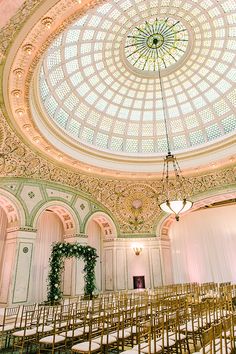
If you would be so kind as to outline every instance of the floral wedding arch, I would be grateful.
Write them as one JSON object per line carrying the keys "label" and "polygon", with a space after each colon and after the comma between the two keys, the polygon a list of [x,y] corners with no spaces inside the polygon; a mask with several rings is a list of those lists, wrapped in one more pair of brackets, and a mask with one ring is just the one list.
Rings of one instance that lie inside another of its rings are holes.
{"label": "floral wedding arch", "polygon": [[57,302],[62,299],[61,283],[61,279],[62,271],[64,268],[64,262],[65,258],[70,258],[74,257],[78,258],[82,258],[84,262],[84,278],[85,282],[84,295],[92,296],[93,292],[96,288],[95,281],[95,267],[98,255],[95,248],[88,246],[84,246],[78,243],[63,243],[59,242],[53,244],[52,249],[50,260],[50,268],[48,278],[48,290],[47,299],[49,303],[53,303]]}

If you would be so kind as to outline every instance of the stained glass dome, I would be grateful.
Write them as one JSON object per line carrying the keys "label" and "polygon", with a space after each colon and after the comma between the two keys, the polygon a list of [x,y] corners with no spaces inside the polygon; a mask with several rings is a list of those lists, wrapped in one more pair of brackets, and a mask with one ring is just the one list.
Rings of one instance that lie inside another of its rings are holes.
{"label": "stained glass dome", "polygon": [[163,155],[167,150],[164,122],[163,105],[159,79],[157,73],[161,71],[171,150],[175,152],[186,152],[211,144],[235,133],[236,125],[235,107],[236,103],[236,39],[235,20],[236,6],[234,1],[220,1],[204,0],[200,2],[176,0],[171,1],[163,0],[116,0],[107,2],[91,10],[77,20],[55,39],[46,52],[39,71],[39,89],[42,106],[45,114],[64,135],[78,144],[115,154],[141,156]]}
{"label": "stained glass dome", "polygon": [[145,22],[138,26],[135,26],[127,37],[125,45],[125,55],[129,62],[136,68],[143,71],[147,70],[150,71],[157,71],[162,69],[160,68],[166,68],[177,62],[183,56],[186,51],[188,43],[188,33],[186,29],[179,20],[174,20],[170,18],[160,19],[159,17]]}

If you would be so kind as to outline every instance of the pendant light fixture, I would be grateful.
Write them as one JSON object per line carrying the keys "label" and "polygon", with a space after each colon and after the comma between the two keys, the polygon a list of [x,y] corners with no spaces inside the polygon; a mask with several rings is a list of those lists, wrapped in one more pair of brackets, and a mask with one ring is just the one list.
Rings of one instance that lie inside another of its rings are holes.
{"label": "pendant light fixture", "polygon": [[164,120],[165,129],[167,145],[167,149],[168,151],[166,157],[164,158],[164,162],[162,180],[162,194],[166,201],[160,204],[160,208],[167,213],[174,214],[177,221],[179,220],[179,214],[191,209],[193,203],[187,199],[186,192],[184,185],[184,178],[182,175],[177,159],[171,152],[166,113],[165,100],[164,101],[163,88],[162,81],[160,71],[160,67],[158,71],[159,75],[160,87],[162,103]]}

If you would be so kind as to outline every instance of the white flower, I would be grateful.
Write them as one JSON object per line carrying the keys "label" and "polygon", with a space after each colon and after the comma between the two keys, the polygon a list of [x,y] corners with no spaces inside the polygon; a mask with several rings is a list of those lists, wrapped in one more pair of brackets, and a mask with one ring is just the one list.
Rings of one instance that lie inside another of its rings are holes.
{"label": "white flower", "polygon": [[55,287],[58,288],[58,284],[56,282]]}
{"label": "white flower", "polygon": [[58,297],[56,294],[54,297],[55,300],[59,298]]}

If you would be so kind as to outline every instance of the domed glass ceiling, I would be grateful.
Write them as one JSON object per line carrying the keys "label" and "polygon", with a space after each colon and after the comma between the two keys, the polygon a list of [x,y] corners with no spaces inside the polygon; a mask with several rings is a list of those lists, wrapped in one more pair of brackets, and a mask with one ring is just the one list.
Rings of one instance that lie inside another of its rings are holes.
{"label": "domed glass ceiling", "polygon": [[[205,145],[233,134],[236,129],[236,116],[235,112],[236,98],[236,1],[223,1],[203,0],[199,2],[187,0],[117,0],[113,0],[95,8],[76,21],[57,37],[48,49],[41,65],[39,82],[41,101],[47,115],[64,134],[85,145],[104,151],[130,155],[165,154],[167,150],[165,132],[162,100],[158,75],[158,64],[161,71],[171,147],[171,151],[185,151]],[[161,34],[162,27],[171,33],[170,40],[161,55],[159,50],[147,66],[142,66],[147,57],[134,59],[134,55],[130,55],[134,48],[127,46],[135,44],[129,36],[139,36],[142,29],[151,28],[144,46],[162,48],[166,37]]]}

